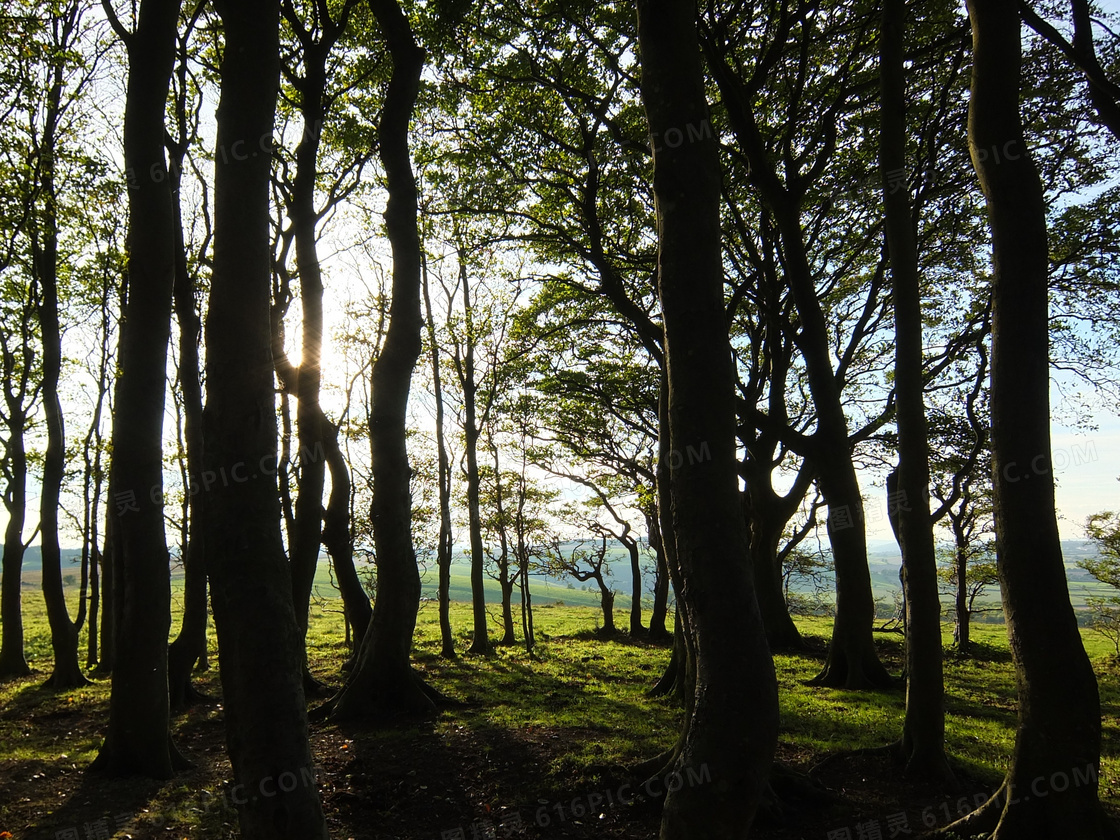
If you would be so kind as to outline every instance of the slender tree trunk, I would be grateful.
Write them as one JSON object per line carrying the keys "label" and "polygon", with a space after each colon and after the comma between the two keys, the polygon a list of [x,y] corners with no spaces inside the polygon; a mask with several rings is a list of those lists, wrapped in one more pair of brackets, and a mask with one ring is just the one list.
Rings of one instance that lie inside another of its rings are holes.
{"label": "slender tree trunk", "polygon": [[164,780],[185,763],[170,740],[167,637],[170,629],[170,573],[163,512],[162,440],[167,360],[175,269],[175,214],[164,154],[165,112],[175,51],[179,4],[142,0],[134,33],[120,32],[128,51],[129,69],[124,131],[125,164],[134,175],[129,191],[128,301],[123,311],[113,419],[113,445],[109,479],[119,501],[125,497],[132,505],[117,504],[116,585],[125,595],[118,607],[117,643],[107,734],[101,751],[90,768],[116,775],[134,775]]}
{"label": "slender tree trunk", "polygon": [[[444,431],[444,406],[439,347],[436,337],[434,317],[430,301],[427,272],[425,267],[422,273],[422,289],[430,349],[436,416],[437,472],[440,520],[437,549],[439,619],[441,632],[441,656],[451,660],[457,657],[449,614],[450,608],[450,570],[452,559],[451,482],[451,469]],[[509,622],[512,626],[512,616]]]}
{"label": "slender tree trunk", "polygon": [[966,553],[958,547],[955,558],[957,582],[955,597],[955,608],[957,628],[957,644],[958,652],[962,654],[968,654],[971,648],[970,637],[970,614],[967,581],[968,558]]}
{"label": "slender tree trunk", "polygon": [[[300,635],[293,605],[290,577],[280,533],[281,510],[277,490],[277,435],[269,311],[271,264],[269,225],[270,148],[279,78],[279,5],[265,0],[222,0],[215,4],[223,23],[225,41],[220,71],[221,95],[217,113],[213,273],[206,322],[206,405],[203,416],[204,471],[231,476],[229,481],[216,481],[203,496],[207,564],[217,634],[229,756],[241,800],[238,805],[241,836],[247,840],[310,840],[328,835],[313,776],[303,685]],[[293,787],[281,781],[293,777],[299,781]]]}
{"label": "slender tree trunk", "polygon": [[[199,482],[202,459],[202,420],[203,402],[200,353],[201,320],[197,310],[195,281],[189,269],[184,235],[180,191],[184,160],[190,139],[186,101],[189,33],[185,33],[180,39],[176,69],[178,80],[176,119],[178,123],[178,140],[171,151],[171,179],[173,198],[175,249],[175,276],[173,292],[173,307],[179,330],[178,353],[179,379],[183,408],[183,432],[186,454],[186,470],[189,481]],[[206,550],[203,536],[205,529],[201,520],[202,510],[198,497],[199,487],[189,488],[186,504],[186,523],[187,537],[184,543],[184,602],[182,623],[178,635],[168,648],[168,679],[171,711],[175,713],[208,699],[191,684],[191,673],[196,663],[206,650],[207,602]]]}
{"label": "slender tree trunk", "polygon": [[349,504],[352,484],[346,461],[338,441],[339,429],[323,417],[320,425],[324,432],[323,440],[327,466],[330,472],[331,490],[324,518],[322,540],[333,564],[346,614],[348,631],[353,628],[353,652],[349,664],[350,668],[354,665],[372,615],[369,598],[358,577],[353,558],[353,542]]}
{"label": "slender tree trunk", "polygon": [[[116,643],[115,631],[116,615],[115,578],[113,564],[115,522],[116,518],[111,509],[105,520],[104,548],[101,554],[101,608],[100,651],[96,672],[99,676],[111,673],[115,659]],[[113,489],[110,483],[108,497],[113,498]]]}
{"label": "slender tree trunk", "polygon": [[968,0],[973,36],[973,71],[969,113],[969,146],[986,200],[992,233],[993,275],[991,415],[995,525],[1000,547],[998,566],[1005,617],[1017,677],[1019,718],[1014,750],[1004,783],[994,797],[966,819],[944,829],[962,835],[993,831],[992,840],[1093,840],[1120,836],[1098,801],[1101,732],[1100,704],[1096,679],[1084,648],[1069,597],[1055,513],[1049,417],[1048,268],[1046,205],[1038,172],[1026,146],[1019,111],[1021,40],[1019,12],[1014,0]]}
{"label": "slender tree trunk", "polygon": [[471,548],[471,577],[473,620],[473,638],[469,653],[487,655],[492,649],[488,634],[485,592],[484,551],[480,507],[481,483],[477,455],[480,432],[477,419],[477,387],[474,364],[474,341],[472,311],[467,272],[463,267],[460,278],[465,312],[465,348],[461,373],[464,407],[464,439],[466,466],[469,537]]}
{"label": "slender tree trunk", "polygon": [[666,626],[666,622],[670,587],[669,574],[660,530],[659,515],[656,505],[652,505],[652,509],[644,511],[646,520],[649,543],[654,552],[657,570],[653,601],[648,632],[650,639],[655,641],[668,639],[670,634]]}
{"label": "slender tree trunk", "polygon": [[[748,560],[748,541],[738,493],[736,467],[735,373],[725,323],[720,227],[720,170],[715,139],[703,138],[671,149],[667,143],[654,151],[654,188],[658,211],[659,264],[658,286],[665,326],[669,426],[674,450],[708,445],[712,460],[681,464],[670,472],[671,513],[681,601],[687,605],[697,664],[696,690],[672,767],[678,772],[705,767],[720,784],[686,786],[666,794],[660,836],[664,840],[691,838],[746,839],[763,793],[776,746],[778,715],[776,678],[757,603]],[[638,34],[642,68],[642,98],[653,135],[663,137],[672,129],[703,124],[708,115],[696,28],[696,6],[686,0],[638,0]]]}
{"label": "slender tree trunk", "polygon": [[21,406],[13,406],[9,401],[8,412],[8,438],[6,450],[8,482],[4,495],[4,503],[9,517],[5,532],[3,555],[2,589],[0,596],[0,681],[29,676],[31,671],[25,657],[21,598],[22,576],[22,565],[24,554],[23,531],[26,519],[27,489],[27,461],[24,439],[25,418]]}
{"label": "slender tree trunk", "polygon": [[[36,151],[39,163],[41,204],[37,214],[38,229],[32,240],[33,278],[37,295],[37,311],[43,348],[41,393],[46,434],[40,501],[40,526],[42,561],[42,586],[50,630],[54,660],[52,673],[45,685],[60,690],[89,684],[78,663],[79,628],[69,615],[64,588],[59,541],[58,513],[65,468],[65,427],[59,389],[62,361],[58,284],[58,227],[55,167],[58,124],[60,117],[66,62],[58,56],[50,78],[40,144]],[[69,36],[75,32],[81,12],[77,4],[70,3],[54,22],[58,30],[68,33],[55,45],[60,51],[71,47]]]}
{"label": "slender tree trunk", "polygon": [[326,467],[324,459],[308,456],[322,446],[323,434],[320,404],[324,290],[316,240],[317,218],[315,200],[320,127],[325,112],[323,96],[326,85],[325,64],[329,49],[308,50],[305,45],[303,53],[304,76],[300,85],[300,112],[303,118],[303,134],[295,152],[296,164],[289,209],[294,231],[296,261],[302,309],[302,351],[296,382],[297,408],[297,436],[301,455],[297,496],[294,508],[294,526],[289,553],[296,618],[304,641],[304,657],[306,670],[306,640],[310,603],[321,543]]}
{"label": "slender tree trunk", "polygon": [[881,116],[880,161],[884,187],[885,226],[890,258],[895,319],[895,376],[899,458],[897,499],[900,545],[903,557],[906,625],[906,709],[900,746],[907,774],[951,782],[956,781],[945,756],[944,686],[942,670],[941,609],[937,578],[933,526],[929,506],[929,446],[924,402],[921,294],[918,261],[908,190],[899,188],[892,175],[906,168],[906,137],[904,36],[906,0],[883,0],[880,46]]}
{"label": "slender tree trunk", "polygon": [[637,541],[629,537],[623,542],[628,552],[630,563],[632,583],[632,598],[629,621],[629,634],[633,637],[645,635],[645,629],[642,624],[642,578],[640,564],[640,556]]}
{"label": "slender tree trunk", "polygon": [[386,229],[394,257],[390,324],[379,356],[373,368],[371,387],[370,436],[373,449],[373,496],[371,507],[378,576],[378,595],[356,669],[334,703],[335,720],[369,716],[431,716],[436,709],[427,688],[411,668],[410,655],[421,588],[411,530],[411,477],[406,444],[406,414],[411,377],[421,350],[421,250],[417,223],[418,201],[407,136],[424,63],[424,52],[416,44],[408,21],[395,0],[371,0],[370,5],[392,57],[393,66],[378,133],[380,155],[387,181]]}

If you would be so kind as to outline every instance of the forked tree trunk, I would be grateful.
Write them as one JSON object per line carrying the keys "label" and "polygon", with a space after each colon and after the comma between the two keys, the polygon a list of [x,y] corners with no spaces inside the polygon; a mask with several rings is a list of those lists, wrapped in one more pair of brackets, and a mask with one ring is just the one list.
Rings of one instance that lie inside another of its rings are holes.
{"label": "forked tree trunk", "polygon": [[993,272],[991,415],[995,525],[1000,547],[998,566],[1005,617],[1017,677],[1019,715],[1015,747],[1004,782],[995,796],[970,816],[946,829],[965,835],[992,831],[991,840],[1095,840],[1120,836],[1098,801],[1101,725],[1098,688],[1070,602],[1055,513],[1049,417],[1048,268],[1046,209],[1040,177],[1025,143],[1018,106],[1022,55],[1019,11],[1014,0],[968,0],[973,36],[973,71],[969,115],[969,148],[986,198],[992,234]]}
{"label": "forked tree trunk", "polygon": [[[697,665],[696,690],[672,767],[680,773],[705,767],[720,784],[685,786],[666,795],[660,835],[663,840],[694,838],[746,839],[763,793],[776,746],[778,715],[776,678],[755,596],[748,558],[748,541],[738,494],[736,466],[735,374],[725,323],[720,226],[720,170],[715,139],[705,138],[670,149],[668,142],[654,152],[654,188],[658,211],[659,264],[658,286],[665,327],[669,424],[673,450],[708,445],[712,459],[679,465],[669,473],[674,546],[681,583],[678,593],[688,612]],[[688,0],[638,0],[638,32],[642,69],[642,98],[654,137],[708,120],[696,27],[696,6]]]}
{"label": "forked tree trunk", "polygon": [[359,717],[432,716],[436,709],[427,688],[411,668],[410,654],[421,589],[411,529],[411,477],[406,444],[406,415],[411,376],[421,350],[421,250],[417,223],[418,201],[408,142],[409,126],[418,91],[425,53],[416,44],[408,21],[395,0],[371,0],[370,5],[390,52],[393,67],[378,131],[379,150],[387,181],[386,229],[393,255],[392,296],[389,327],[371,378],[370,434],[373,451],[373,496],[371,504],[379,590],[355,671],[334,702],[333,716],[336,720]]}
{"label": "forked tree trunk", "polygon": [[164,528],[162,446],[167,360],[176,260],[175,212],[164,153],[165,113],[175,50],[179,3],[142,0],[134,32],[125,31],[114,17],[112,23],[127,47],[129,68],[124,127],[125,164],[133,176],[129,191],[128,300],[123,312],[113,417],[113,445],[109,479],[117,494],[128,493],[132,506],[116,505],[115,582],[124,597],[118,605],[117,643],[106,739],[92,767],[115,776],[137,775],[164,780],[186,764],[169,738],[168,643],[171,603],[169,557]]}
{"label": "forked tree trunk", "polygon": [[217,114],[213,274],[206,323],[206,405],[203,418],[204,470],[230,476],[203,493],[208,570],[218,642],[228,748],[235,783],[243,793],[237,809],[244,840],[318,840],[328,835],[314,780],[303,689],[300,636],[292,600],[290,577],[279,530],[281,513],[277,484],[277,434],[269,312],[271,268],[269,224],[270,145],[279,80],[279,5],[268,0],[222,0],[215,5],[222,19],[225,41],[220,71],[221,91]]}
{"label": "forked tree trunk", "polygon": [[[176,71],[178,79],[178,98],[176,109],[178,140],[172,151],[171,179],[175,214],[175,280],[173,294],[173,308],[179,328],[179,381],[182,394],[187,473],[198,482],[201,472],[202,448],[202,415],[203,403],[200,354],[201,320],[197,311],[195,282],[188,265],[182,220],[180,185],[189,136],[186,99],[188,56],[188,32],[181,36]],[[206,652],[207,600],[207,582],[201,505],[198,498],[199,488],[193,488],[195,493],[189,493],[187,505],[187,541],[184,547],[184,606],[180,632],[170,646],[168,654],[168,679],[171,711],[175,713],[208,699],[192,685],[191,674],[195,664]]]}
{"label": "forked tree trunk", "polygon": [[899,459],[897,493],[895,504],[903,562],[906,629],[906,708],[900,747],[907,774],[952,783],[956,780],[945,756],[944,686],[942,668],[941,608],[937,577],[934,537],[929,504],[929,448],[923,389],[923,329],[918,258],[908,189],[899,189],[893,174],[906,169],[906,136],[904,34],[906,0],[883,0],[880,46],[881,117],[880,162],[884,188],[885,225],[891,268],[895,322],[895,377]]}

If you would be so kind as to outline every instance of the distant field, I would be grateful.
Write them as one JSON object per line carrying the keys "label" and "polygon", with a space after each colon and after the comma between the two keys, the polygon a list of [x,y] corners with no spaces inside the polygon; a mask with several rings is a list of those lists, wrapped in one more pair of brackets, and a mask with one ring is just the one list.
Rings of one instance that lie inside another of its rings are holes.
{"label": "distant field", "polygon": [[[1095,548],[1087,541],[1064,541],[1063,546],[1071,600],[1082,625],[1088,621],[1088,599],[1116,594],[1110,587],[1095,580],[1075,564],[1079,559],[1096,556]],[[900,561],[897,549],[884,542],[869,544],[869,567],[874,595],[881,619],[892,615],[896,596],[900,589],[898,574]],[[538,575],[532,575],[531,590],[534,603],[594,607],[599,607],[599,594],[596,585]],[[621,546],[610,547],[608,583],[616,593],[615,608],[620,612],[630,610],[631,588],[628,556]],[[451,568],[450,595],[453,602],[471,601],[470,564],[466,555],[457,552]],[[974,616],[975,623],[1003,623],[998,587],[991,587],[978,599],[977,608],[988,607],[995,610]],[[318,597],[326,599],[340,598],[328,560],[324,554],[318,567],[314,591]],[[23,581],[25,591],[39,590],[41,578],[38,548],[32,548],[24,564]],[[437,595],[437,572],[434,562],[421,559],[423,597],[434,599]],[[77,587],[80,570],[78,552],[64,549],[64,572],[68,589]],[[643,608],[652,607],[652,588],[654,581],[649,557],[643,557]],[[497,582],[487,575],[485,585],[487,603],[501,603],[501,591]],[[952,596],[943,591],[942,604],[947,617],[953,606]],[[795,584],[792,589],[802,595],[813,595],[809,584]],[[832,594],[826,591],[821,597],[825,603],[832,603]],[[173,581],[181,580],[181,568],[173,571]],[[519,602],[519,595],[515,590],[514,599]]]}

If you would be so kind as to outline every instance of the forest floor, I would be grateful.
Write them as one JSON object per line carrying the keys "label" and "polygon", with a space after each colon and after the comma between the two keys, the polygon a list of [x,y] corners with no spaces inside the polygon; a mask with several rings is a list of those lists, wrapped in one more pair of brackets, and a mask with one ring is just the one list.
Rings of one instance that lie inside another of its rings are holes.
{"label": "forest floor", "polygon": [[[674,702],[644,696],[667,662],[669,649],[619,635],[604,641],[594,631],[601,616],[592,608],[550,605],[536,609],[539,659],[530,659],[522,647],[499,648],[494,656],[440,660],[435,604],[422,605],[416,648],[416,666],[433,685],[467,704],[446,710],[432,723],[383,731],[312,723],[315,773],[334,840],[474,840],[484,838],[601,838],[645,840],[657,834],[661,786],[625,788],[627,769],[673,745],[682,718]],[[220,704],[200,705],[174,720],[174,738],[195,768],[166,782],[108,779],[84,772],[100,747],[108,714],[109,680],[97,679],[88,687],[60,694],[40,688],[51,661],[39,600],[27,594],[28,649],[38,674],[0,686],[0,838],[15,840],[188,839],[223,840],[236,837],[236,812]],[[968,659],[946,654],[947,744],[961,786],[955,791],[907,782],[886,758],[873,755],[838,756],[812,775],[834,797],[831,803],[786,793],[779,813],[764,814],[751,836],[776,840],[851,840],[898,837],[945,824],[997,787],[1013,746],[1016,707],[1014,675],[1002,625],[976,625],[977,655]],[[831,620],[807,617],[798,621],[811,649],[804,654],[775,656],[782,702],[782,732],[778,758],[789,769],[807,774],[829,755],[887,744],[898,737],[905,705],[902,689],[867,693],[805,686],[821,666]],[[1113,815],[1120,815],[1120,674],[1100,637],[1084,633],[1100,682],[1104,733],[1100,794]],[[346,654],[340,615],[329,601],[318,604],[310,636],[312,671],[327,684],[339,685],[339,667]],[[901,670],[901,636],[879,633],[880,653],[894,672]],[[197,687],[215,697],[221,696],[217,668],[198,674]],[[469,605],[454,605],[454,627],[469,627]],[[679,781],[704,785],[712,780],[703,767]],[[314,783],[295,768],[279,785]]]}

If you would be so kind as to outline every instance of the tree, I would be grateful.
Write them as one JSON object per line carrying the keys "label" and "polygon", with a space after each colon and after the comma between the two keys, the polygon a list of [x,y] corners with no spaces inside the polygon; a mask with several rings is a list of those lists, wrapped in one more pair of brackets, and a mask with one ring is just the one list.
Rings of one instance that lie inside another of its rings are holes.
{"label": "tree", "polygon": [[386,231],[393,253],[392,301],[389,327],[371,375],[370,435],[373,458],[373,496],[370,507],[376,551],[378,595],[356,667],[334,702],[332,716],[337,719],[384,715],[431,715],[436,709],[428,688],[413,670],[409,659],[421,588],[411,529],[410,470],[406,442],[406,415],[411,376],[421,350],[421,253],[418,226],[418,197],[409,148],[409,129],[424,63],[424,51],[416,44],[410,24],[395,0],[369,0],[394,64],[378,129],[378,144],[389,196],[385,214]]}
{"label": "tree", "polygon": [[558,541],[548,551],[546,570],[550,576],[559,577],[566,574],[583,583],[594,581],[600,591],[600,600],[603,617],[603,634],[609,636],[616,632],[613,612],[615,596],[606,579],[609,569],[609,556],[608,535],[602,534],[596,547],[593,541],[590,548],[585,547],[584,540],[568,547]]}
{"label": "tree", "polygon": [[[681,788],[666,795],[660,837],[664,840],[697,837],[745,838],[758,808],[775,749],[778,723],[776,680],[747,560],[748,543],[736,479],[734,369],[725,325],[719,213],[720,171],[716,140],[710,136],[672,149],[667,143],[654,150],[654,185],[658,210],[658,291],[663,311],[668,385],[668,436],[672,452],[709,445],[712,459],[683,464],[670,472],[671,533],[678,594],[696,661],[696,684],[681,739],[670,763],[676,770],[705,763],[724,784]],[[637,3],[642,96],[653,137],[708,120],[694,5],[686,0],[641,0]]]}
{"label": "tree", "polygon": [[944,752],[944,692],[940,622],[941,614],[929,493],[929,448],[923,389],[923,333],[918,256],[908,190],[892,185],[892,173],[906,170],[906,105],[904,49],[905,0],[884,0],[881,27],[880,85],[882,99],[880,157],[884,198],[886,239],[890,257],[895,323],[895,378],[899,460],[896,489],[902,501],[898,508],[898,536],[903,558],[903,582],[906,616],[906,710],[899,750],[907,773],[955,783]]}
{"label": "tree", "polygon": [[[3,378],[2,388],[3,402],[0,414],[5,430],[0,470],[6,483],[2,498],[8,517],[3,546],[3,578],[0,596],[0,617],[2,636],[0,643],[0,681],[31,675],[31,671],[25,657],[21,599],[22,563],[27,545],[24,541],[27,507],[28,461],[25,436],[30,424],[39,387],[34,345],[34,312],[30,301],[25,297],[3,307],[0,325],[0,372]],[[12,300],[12,295],[4,294],[5,302]]]}
{"label": "tree", "polygon": [[[253,792],[282,773],[312,773],[303,685],[300,635],[293,606],[290,577],[280,535],[280,510],[276,484],[277,438],[269,314],[271,261],[269,234],[270,149],[279,80],[279,6],[267,0],[216,3],[226,36],[220,69],[221,93],[217,114],[213,269],[206,323],[206,405],[203,418],[204,471],[231,476],[229,482],[217,482],[204,494],[205,540],[224,698],[228,750],[236,783]],[[239,806],[240,829],[245,840],[304,840],[328,836],[316,786],[301,784],[272,796],[247,796]]]}
{"label": "tree", "polygon": [[[92,69],[81,62],[78,46],[85,34],[87,5],[83,0],[72,0],[51,6],[42,24],[45,85],[39,105],[42,113],[28,113],[28,136],[35,181],[33,191],[35,206],[27,226],[30,251],[31,286],[42,346],[42,401],[47,440],[43,460],[39,523],[43,566],[42,585],[51,632],[54,666],[46,685],[59,690],[88,684],[78,664],[79,622],[70,618],[65,596],[59,541],[59,517],[61,489],[65,471],[65,428],[59,389],[62,365],[62,335],[60,319],[59,265],[61,189],[59,164],[66,149],[66,113],[92,77]],[[72,62],[78,62],[76,78],[71,78]]]}
{"label": "tree", "polygon": [[[1116,590],[1120,590],[1120,516],[1110,510],[1089,516],[1085,529],[1090,540],[1095,543],[1102,557],[1079,560],[1078,566],[1088,572],[1098,581]],[[1120,659],[1120,595],[1112,594],[1105,597],[1089,598],[1087,603],[1091,614],[1090,625],[1113,643],[1116,655]]]}
{"label": "tree", "polygon": [[[999,551],[999,572],[1006,622],[1019,690],[1019,723],[1011,763],[999,791],[976,811],[943,830],[965,835],[991,831],[991,838],[1115,838],[1120,834],[1100,806],[1097,793],[1101,742],[1100,704],[1096,680],[1083,646],[1068,591],[1055,512],[1049,416],[1048,265],[1046,210],[1041,178],[1025,141],[1020,108],[1022,45],[1018,8],[1013,0],[970,0],[968,8],[973,34],[972,90],[969,105],[969,146],[987,204],[992,235],[992,320],[991,435],[995,522]],[[1086,774],[1086,784],[1037,796],[1038,781],[1063,770]],[[1015,152],[996,163],[991,149]]]}
{"label": "tree", "polygon": [[124,149],[126,168],[133,176],[129,192],[128,300],[122,315],[113,423],[113,446],[109,480],[118,498],[129,494],[132,504],[117,507],[114,579],[125,600],[116,604],[118,623],[108,730],[101,751],[90,767],[117,775],[137,774],[162,780],[186,765],[170,738],[167,637],[170,629],[170,572],[163,511],[162,441],[167,359],[176,261],[176,217],[164,153],[165,113],[175,55],[180,3],[144,1],[139,6],[134,29],[129,31],[116,16],[111,3],[105,2],[105,12],[128,52],[129,74],[125,108]]}

